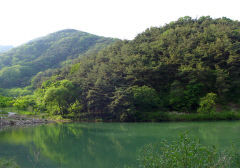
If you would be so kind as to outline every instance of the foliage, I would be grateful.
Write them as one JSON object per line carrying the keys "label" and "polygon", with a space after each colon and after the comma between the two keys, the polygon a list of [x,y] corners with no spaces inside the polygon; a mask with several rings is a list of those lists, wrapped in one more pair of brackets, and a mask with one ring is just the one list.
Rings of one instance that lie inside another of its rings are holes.
{"label": "foliage", "polygon": [[75,101],[75,94],[78,92],[74,92],[75,90],[74,91],[75,88],[72,82],[67,80],[63,80],[55,83],[51,83],[50,81],[44,83],[45,87],[45,89],[42,96],[43,96],[42,102],[39,103],[41,107],[41,105],[43,102],[46,106],[47,104],[47,109],[53,114],[59,114],[63,115],[68,113],[68,109],[71,105],[71,103],[74,99]]}
{"label": "foliage", "polygon": [[3,108],[11,106],[12,104],[13,99],[10,97],[8,97],[0,96],[0,108]]}
{"label": "foliage", "polygon": [[0,94],[4,96],[15,97],[29,95],[33,94],[33,92],[31,88],[30,87],[27,87],[23,88],[18,88],[6,89],[0,88]]}
{"label": "foliage", "polygon": [[131,88],[118,88],[116,90],[111,98],[112,100],[110,104],[108,106],[110,113],[111,111],[112,117],[112,118],[117,120],[120,121],[134,121],[135,119],[136,108],[133,104],[133,94],[131,90]]}
{"label": "foliage", "polygon": [[177,81],[176,81],[172,83],[169,97],[169,101],[173,109],[179,111],[179,110],[181,111],[190,112],[194,110],[198,107],[198,103],[201,95],[201,91],[203,86],[201,83],[191,84],[184,86]]}
{"label": "foliage", "polygon": [[198,19],[182,18],[163,27],[147,29],[144,33],[140,34],[132,41],[119,41],[106,49],[102,50],[96,54],[91,55],[82,58],[60,77],[72,81],[81,89],[81,93],[76,97],[82,104],[81,112],[87,112],[93,115],[107,116],[113,119],[126,121],[129,120],[136,120],[136,115],[146,116],[144,111],[159,111],[196,112],[200,105],[200,98],[211,92],[217,93],[220,99],[226,101],[236,101],[236,96],[229,96],[238,93],[239,73],[239,62],[235,59],[239,54],[234,46],[240,43],[239,32],[238,28],[239,22],[224,19],[213,19],[209,17],[202,17]]}
{"label": "foliage", "polygon": [[70,114],[72,114],[75,118],[77,116],[82,109],[82,104],[77,100],[72,104],[71,104],[68,110]]}
{"label": "foliage", "polygon": [[133,95],[133,100],[134,106],[135,106],[137,110],[144,111],[149,110],[147,111],[151,111],[155,108],[156,110],[160,104],[160,99],[156,90],[147,86],[137,87],[139,86],[134,86],[131,88]]}
{"label": "foliage", "polygon": [[234,150],[223,151],[219,151],[213,146],[211,147],[202,145],[199,141],[195,139],[188,136],[188,134],[183,134],[177,140],[170,143],[165,141],[157,144],[151,144],[147,145],[141,150],[139,159],[140,163],[139,167],[146,168],[193,168],[193,167],[200,168],[205,168],[216,167],[220,168],[233,167],[240,167],[239,153]]}
{"label": "foliage", "polygon": [[214,113],[215,111],[216,113],[216,106],[215,108],[217,96],[215,93],[208,93],[205,97],[201,98],[200,103],[200,107],[198,108],[198,112],[201,113],[208,113],[209,115]]}
{"label": "foliage", "polygon": [[32,109],[33,112],[36,106],[35,100],[33,96],[28,95],[26,96],[18,97],[18,98],[14,100],[13,106],[17,108],[19,110],[25,110],[29,107],[33,108]]}
{"label": "foliage", "polygon": [[[53,73],[57,71],[53,69],[69,64],[74,59],[79,57],[79,56],[91,51],[96,51],[106,46],[114,41],[114,39],[102,37],[71,29],[67,29],[65,30],[59,31],[51,34],[44,37],[33,40],[28,43],[18,47],[14,48],[9,51],[0,54],[1,59],[0,60],[0,88],[4,88],[23,87],[29,85],[33,76],[37,75],[32,82],[32,84],[34,87],[46,76],[43,76],[45,70],[52,69]],[[43,71],[42,73],[38,74],[39,71]]]}
{"label": "foliage", "polygon": [[[94,119],[121,121],[144,121],[144,118],[151,121],[165,119],[166,116],[158,111],[182,113],[192,113],[201,112],[214,113],[214,103],[239,103],[240,97],[240,31],[239,27],[240,22],[225,18],[213,19],[207,16],[196,19],[187,16],[161,27],[153,27],[138,35],[132,41],[120,40],[109,46],[101,49],[115,40],[102,38],[71,30],[56,33],[39,40],[34,41],[19,49],[19,53],[23,52],[25,56],[15,55],[15,49],[1,55],[0,68],[0,85],[7,85],[6,81],[13,80],[10,85],[24,86],[32,77],[31,86],[27,90],[33,90],[36,104],[38,111],[65,116],[78,117],[82,119]],[[209,93],[215,93],[217,97],[204,97]],[[18,81],[19,74],[24,81]],[[56,69],[59,65],[63,68]],[[30,46],[36,46],[35,50]],[[98,40],[103,42],[99,45]],[[65,85],[64,81],[70,86]]]}
{"label": "foliage", "polygon": [[12,160],[8,160],[1,158],[0,159],[0,168],[19,168],[19,166]]}

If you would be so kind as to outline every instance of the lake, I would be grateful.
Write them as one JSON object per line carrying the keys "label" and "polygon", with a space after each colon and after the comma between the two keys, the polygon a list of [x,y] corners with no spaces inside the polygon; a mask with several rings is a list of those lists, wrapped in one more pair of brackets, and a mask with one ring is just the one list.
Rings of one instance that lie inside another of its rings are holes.
{"label": "lake", "polygon": [[228,148],[232,142],[239,146],[240,146],[240,121],[225,122],[179,122],[157,123],[76,123],[54,124],[23,128],[11,128],[0,131],[0,157],[10,158],[14,158],[19,165],[23,168],[122,168],[126,165],[137,166],[137,154],[142,146],[149,143],[154,143],[163,140],[174,140],[181,132],[188,131],[191,136],[199,138],[201,143],[208,145],[214,145],[222,149]]}

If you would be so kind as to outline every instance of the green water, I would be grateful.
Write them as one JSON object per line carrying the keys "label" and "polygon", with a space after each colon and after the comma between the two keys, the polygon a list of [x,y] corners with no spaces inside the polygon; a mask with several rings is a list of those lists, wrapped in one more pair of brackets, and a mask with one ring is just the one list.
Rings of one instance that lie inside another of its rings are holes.
{"label": "green water", "polygon": [[234,122],[188,122],[166,123],[79,123],[57,124],[39,126],[24,128],[13,128],[0,131],[0,157],[10,158],[14,158],[19,165],[23,168],[121,168],[125,165],[136,165],[137,155],[140,148],[145,144],[157,142],[163,139],[170,141],[174,139],[182,132],[189,130],[191,136],[200,138],[202,144],[215,145],[221,149],[228,148],[231,144],[233,142],[240,146],[240,121]]}

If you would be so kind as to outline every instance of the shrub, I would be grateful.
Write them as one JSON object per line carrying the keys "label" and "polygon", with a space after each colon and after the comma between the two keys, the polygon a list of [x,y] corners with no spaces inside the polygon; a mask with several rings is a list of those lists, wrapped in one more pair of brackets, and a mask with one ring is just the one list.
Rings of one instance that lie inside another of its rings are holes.
{"label": "shrub", "polygon": [[201,145],[199,141],[195,139],[191,138],[186,134],[182,134],[179,139],[170,143],[164,141],[160,143],[156,144],[151,144],[147,145],[141,150],[139,159],[141,168],[215,168],[240,167],[239,158],[239,153],[233,151],[233,150],[229,151],[225,151],[219,152],[214,146],[210,147]]}
{"label": "shrub", "polygon": [[210,115],[214,113],[215,111],[216,113],[216,106],[215,108],[217,96],[215,93],[208,93],[206,96],[200,99],[200,106],[197,111],[200,113],[208,113]]}
{"label": "shrub", "polygon": [[0,168],[19,168],[19,166],[12,160],[8,160],[1,158],[0,159]]}

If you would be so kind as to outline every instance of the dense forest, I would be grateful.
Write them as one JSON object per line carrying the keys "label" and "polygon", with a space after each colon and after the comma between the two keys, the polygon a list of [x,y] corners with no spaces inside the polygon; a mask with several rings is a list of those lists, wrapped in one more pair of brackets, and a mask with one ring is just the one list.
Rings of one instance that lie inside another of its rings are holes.
{"label": "dense forest", "polygon": [[[155,117],[161,120],[162,112],[189,113],[205,112],[210,113],[216,111],[216,105],[240,104],[240,22],[225,18],[213,19],[207,16],[196,19],[184,17],[161,27],[153,27],[140,34],[133,40],[118,40],[106,48],[87,54],[88,56],[76,57],[90,47],[85,48],[86,41],[77,42],[68,40],[61,40],[56,43],[57,47],[52,50],[53,46],[46,42],[34,47],[35,40],[19,49],[15,49],[1,56],[0,67],[0,87],[21,86],[26,86],[33,75],[38,74],[32,79],[31,87],[35,89],[34,94],[15,98],[12,104],[19,108],[32,107],[35,111],[81,119],[87,119],[92,118],[96,119],[120,121],[143,121]],[[77,58],[69,64],[65,65],[58,69],[40,72],[57,66],[68,57]],[[105,40],[109,45],[113,40],[99,39],[94,35],[92,39]],[[22,73],[19,78],[10,74],[13,69],[13,74]],[[24,53],[21,57],[15,53]],[[73,38],[78,37],[75,32]],[[93,40],[93,47],[97,40]]]}
{"label": "dense forest", "polygon": [[115,40],[111,38],[106,38],[75,30],[71,29],[66,29],[46,36],[38,39],[33,40],[19,47],[13,49],[7,52],[0,54],[0,88],[4,88],[23,87],[29,85],[32,77],[36,75],[38,72],[42,72],[51,69],[55,69],[70,63],[74,59],[86,53],[91,51],[93,52],[98,50],[113,42]]}

